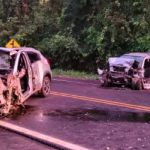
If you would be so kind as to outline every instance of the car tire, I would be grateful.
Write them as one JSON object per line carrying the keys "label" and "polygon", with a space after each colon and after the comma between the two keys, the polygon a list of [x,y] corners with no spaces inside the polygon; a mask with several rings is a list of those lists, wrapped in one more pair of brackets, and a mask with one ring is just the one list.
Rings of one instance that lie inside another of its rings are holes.
{"label": "car tire", "polygon": [[41,89],[40,94],[42,97],[46,97],[49,96],[50,92],[51,84],[50,86],[51,82],[51,81],[49,77],[47,76],[45,76],[43,80],[42,88]]}
{"label": "car tire", "polygon": [[105,78],[102,83],[100,81],[100,86],[103,87],[108,87],[109,85],[107,78]]}
{"label": "car tire", "polygon": [[135,90],[135,87],[136,83],[134,79],[132,79],[131,84],[131,89],[134,90]]}
{"label": "car tire", "polygon": [[142,81],[140,79],[136,82],[135,86],[136,90],[142,90],[143,89],[142,86]]}
{"label": "car tire", "polygon": [[142,90],[143,89],[142,86],[142,81],[140,79],[136,80],[132,79],[131,88],[133,90]]}

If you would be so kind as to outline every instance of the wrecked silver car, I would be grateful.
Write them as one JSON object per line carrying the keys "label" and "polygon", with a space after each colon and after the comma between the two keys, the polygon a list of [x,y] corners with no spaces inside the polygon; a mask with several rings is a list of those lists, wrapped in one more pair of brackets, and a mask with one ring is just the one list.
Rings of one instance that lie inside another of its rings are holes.
{"label": "wrecked silver car", "polygon": [[27,47],[19,48],[5,48],[1,47],[0,50],[0,114],[5,114],[9,113],[12,109],[16,107],[16,106],[23,105],[23,102],[28,99],[31,95],[37,92],[43,96],[45,97],[49,95],[50,91],[50,86],[52,75],[49,62],[39,51],[32,48],[25,48]]}
{"label": "wrecked silver car", "polygon": [[150,53],[128,53],[130,54],[125,54],[120,57],[113,57],[109,58],[108,62],[108,66],[106,70],[102,70],[98,68],[98,72],[100,75],[100,82],[101,86],[108,86],[116,84],[124,85],[125,86],[129,86],[133,89],[140,90],[145,89],[149,89],[150,87]]}

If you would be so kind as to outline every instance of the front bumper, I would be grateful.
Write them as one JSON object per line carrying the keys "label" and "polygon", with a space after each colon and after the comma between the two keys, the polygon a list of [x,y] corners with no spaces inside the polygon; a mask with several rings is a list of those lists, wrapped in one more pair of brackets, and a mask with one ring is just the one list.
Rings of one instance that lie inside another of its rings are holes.
{"label": "front bumper", "polygon": [[120,73],[116,72],[110,72],[108,76],[108,82],[115,84],[129,84],[129,79],[127,78],[125,73],[123,72],[118,72]]}

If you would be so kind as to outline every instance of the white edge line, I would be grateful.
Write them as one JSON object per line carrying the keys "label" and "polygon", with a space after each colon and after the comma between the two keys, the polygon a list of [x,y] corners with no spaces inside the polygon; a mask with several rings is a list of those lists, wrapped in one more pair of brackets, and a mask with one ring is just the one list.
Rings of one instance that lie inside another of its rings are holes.
{"label": "white edge line", "polygon": [[100,84],[87,83],[80,82],[74,81],[65,80],[61,79],[53,79],[51,80],[60,81],[73,83],[84,84],[90,85],[88,84],[93,85],[98,85]]}
{"label": "white edge line", "polygon": [[62,148],[66,150],[66,149],[69,150],[89,150],[89,149],[82,147],[80,147],[80,146],[69,143],[55,138],[42,134],[28,129],[14,125],[3,121],[0,121],[0,127],[4,128],[11,131],[15,132],[28,137],[35,139],[35,140],[40,142],[45,143],[52,146],[53,147],[59,148],[63,149]]}

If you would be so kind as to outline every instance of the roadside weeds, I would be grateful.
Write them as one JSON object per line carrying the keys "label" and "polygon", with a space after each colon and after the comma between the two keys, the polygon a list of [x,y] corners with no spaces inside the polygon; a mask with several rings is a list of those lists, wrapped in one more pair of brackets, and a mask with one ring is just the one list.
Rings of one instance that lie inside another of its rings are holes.
{"label": "roadside weeds", "polygon": [[71,78],[84,79],[97,79],[98,77],[98,75],[91,73],[82,72],[71,70],[63,71],[65,70],[59,69],[54,69],[52,70],[53,74],[53,75],[65,77]]}

